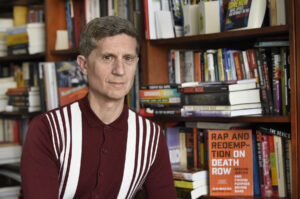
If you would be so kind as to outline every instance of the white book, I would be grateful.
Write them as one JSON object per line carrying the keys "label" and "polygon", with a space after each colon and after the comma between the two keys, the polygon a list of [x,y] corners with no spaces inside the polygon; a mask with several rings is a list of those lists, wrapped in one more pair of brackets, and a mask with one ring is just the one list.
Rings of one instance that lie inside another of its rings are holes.
{"label": "white book", "polygon": [[14,144],[16,145],[1,145],[0,148],[0,162],[5,162],[7,160],[9,161],[11,159],[20,159],[22,151],[22,146],[20,145]]}
{"label": "white book", "polygon": [[53,62],[42,62],[39,64],[42,64],[44,72],[45,86],[46,100],[47,110],[51,110],[55,108],[59,107],[59,103],[58,92],[57,83],[56,72],[55,63]]}
{"label": "white book", "polygon": [[219,1],[212,1],[206,2],[202,1],[199,3],[199,7],[200,27],[199,25],[200,30],[200,34],[204,34],[215,33],[220,32],[220,10],[219,12],[220,7],[219,5]]}
{"label": "white book", "polygon": [[274,144],[276,160],[277,177],[278,185],[278,189],[279,197],[285,198],[286,196],[287,198],[287,188],[286,183],[287,185],[286,178],[285,159],[283,141],[282,137],[278,136],[274,136]]}
{"label": "white book", "polygon": [[276,0],[276,12],[277,18],[276,16],[277,21],[277,25],[286,25],[286,11],[287,1],[285,0]]}
{"label": "white book", "polygon": [[161,10],[160,1],[154,0],[147,0],[148,10],[148,15],[149,31],[149,39],[157,39],[156,31],[155,18],[155,11],[157,11]]}
{"label": "white book", "polygon": [[183,72],[183,82],[190,82],[195,80],[194,65],[194,54],[193,50],[184,50],[183,53],[184,57]]}
{"label": "white book", "polygon": [[159,11],[155,11],[154,15],[155,15],[156,34],[158,40],[159,39],[172,38],[174,38],[175,37],[173,25],[171,13],[170,11],[160,10]]}
{"label": "white book", "polygon": [[175,83],[178,84],[182,83],[181,74],[182,73],[181,66],[182,68],[181,63],[180,54],[180,50],[174,50],[175,54],[175,61],[174,59],[175,65]]}
{"label": "white book", "polygon": [[199,8],[198,4],[193,5],[187,4],[183,6],[184,22],[184,36],[198,35],[200,32],[200,27],[199,29],[200,23],[200,15]]}

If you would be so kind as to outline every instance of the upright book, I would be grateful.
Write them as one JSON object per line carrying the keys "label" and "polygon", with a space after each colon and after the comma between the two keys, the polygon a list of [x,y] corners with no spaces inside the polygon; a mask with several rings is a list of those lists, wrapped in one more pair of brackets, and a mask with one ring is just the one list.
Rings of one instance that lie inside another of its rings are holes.
{"label": "upright book", "polygon": [[208,130],[209,136],[208,140],[209,162],[210,196],[253,196],[253,164],[248,164],[252,162],[252,130]]}

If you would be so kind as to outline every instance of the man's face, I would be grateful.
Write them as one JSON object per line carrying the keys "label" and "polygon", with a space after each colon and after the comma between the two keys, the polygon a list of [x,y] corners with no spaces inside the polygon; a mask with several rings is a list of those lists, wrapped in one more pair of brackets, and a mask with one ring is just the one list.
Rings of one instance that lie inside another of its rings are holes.
{"label": "man's face", "polygon": [[99,97],[106,100],[116,101],[123,100],[126,95],[129,91],[133,83],[138,59],[136,52],[137,40],[133,37],[129,36],[125,34],[121,34],[113,36],[104,38],[98,41],[98,47],[92,51],[87,60],[85,69],[82,72],[88,76],[89,88],[91,94],[98,98]]}

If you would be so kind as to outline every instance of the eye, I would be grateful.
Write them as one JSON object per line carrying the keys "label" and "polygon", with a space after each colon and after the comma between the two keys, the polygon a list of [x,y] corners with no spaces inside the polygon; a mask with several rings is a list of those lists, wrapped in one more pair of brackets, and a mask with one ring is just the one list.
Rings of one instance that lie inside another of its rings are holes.
{"label": "eye", "polygon": [[104,55],[102,58],[103,61],[105,62],[109,62],[113,60],[113,57],[109,55]]}
{"label": "eye", "polygon": [[125,56],[124,59],[124,61],[127,63],[132,63],[136,61],[137,56],[127,55],[129,56]]}

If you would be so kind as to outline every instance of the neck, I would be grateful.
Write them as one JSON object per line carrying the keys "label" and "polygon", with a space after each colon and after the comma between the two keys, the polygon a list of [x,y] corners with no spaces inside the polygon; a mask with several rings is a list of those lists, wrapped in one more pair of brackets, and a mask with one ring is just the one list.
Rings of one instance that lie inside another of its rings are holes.
{"label": "neck", "polygon": [[123,110],[124,104],[124,100],[115,100],[117,101],[111,100],[107,100],[96,98],[92,95],[89,94],[88,98],[90,106],[92,110],[101,121],[105,124],[109,124],[116,120],[121,114]]}

